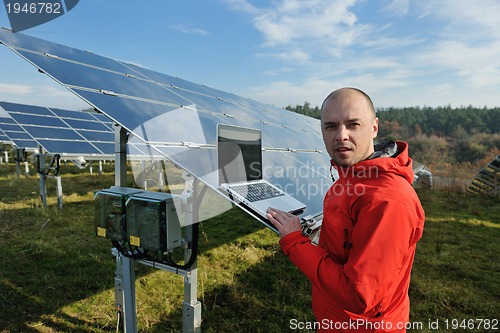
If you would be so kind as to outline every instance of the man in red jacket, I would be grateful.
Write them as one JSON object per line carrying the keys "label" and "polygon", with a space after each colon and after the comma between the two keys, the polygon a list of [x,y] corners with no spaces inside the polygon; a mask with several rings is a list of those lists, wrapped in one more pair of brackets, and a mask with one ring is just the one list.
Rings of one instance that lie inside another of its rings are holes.
{"label": "man in red jacket", "polygon": [[287,256],[312,282],[312,305],[316,318],[313,327],[319,332],[405,332],[409,322],[409,301],[408,292],[416,245],[422,235],[425,216],[419,200],[411,185],[414,176],[406,142],[391,142],[374,145],[378,130],[378,121],[371,98],[360,90],[353,88],[342,88],[331,93],[324,101],[321,110],[321,126],[324,142],[331,159],[331,164],[337,170],[339,178],[330,188],[324,198],[323,219],[318,246],[313,245],[309,238],[303,235],[299,219],[295,216],[273,208],[268,209],[268,220],[276,226],[281,236],[280,245]]}

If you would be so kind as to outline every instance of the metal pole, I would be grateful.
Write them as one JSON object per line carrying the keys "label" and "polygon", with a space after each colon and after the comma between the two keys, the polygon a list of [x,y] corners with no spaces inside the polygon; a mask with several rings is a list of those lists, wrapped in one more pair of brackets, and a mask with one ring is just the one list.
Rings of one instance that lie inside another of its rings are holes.
{"label": "metal pole", "polygon": [[20,155],[20,148],[16,148],[15,154],[16,168],[16,177],[19,178],[20,178],[20,166],[21,160]]}
{"label": "metal pole", "polygon": [[58,204],[58,208],[62,208],[63,206],[63,196],[62,187],[61,176],[55,176],[57,184],[56,188]]}
{"label": "metal pole", "polygon": [[120,126],[116,125],[115,128],[115,185],[125,187],[127,186],[127,162],[126,149],[127,139],[126,130]]}
{"label": "metal pole", "polygon": [[41,172],[39,172],[40,182],[40,194],[43,206],[45,208],[47,207],[47,203],[46,184],[46,175]]}
{"label": "metal pole", "polygon": [[45,173],[45,167],[46,165],[45,156],[41,151],[41,149],[39,149],[40,152],[36,154],[37,164],[37,171],[39,175],[40,179],[40,194],[44,209],[46,206],[47,208],[47,201],[46,184],[46,180],[47,176]]}
{"label": "metal pole", "polygon": [[[184,300],[182,304],[183,326],[183,333],[201,333],[201,303],[197,299],[197,259],[190,268],[188,273],[184,277]],[[193,244],[194,237],[194,231],[193,224],[199,222],[197,221],[198,213],[198,208],[195,204],[197,200],[197,196],[198,182],[190,175],[185,174],[183,177],[186,181],[186,188],[185,190],[188,194],[191,189],[193,194],[187,199],[185,215],[186,221],[186,239],[188,244]],[[189,260],[192,250],[188,247],[185,252],[185,263]],[[190,184],[192,188],[188,188]]]}
{"label": "metal pole", "polygon": [[[117,256],[116,264],[117,264],[115,283],[115,289],[117,304],[117,314],[123,325],[125,333],[137,333],[137,327],[135,293],[135,281],[134,260],[127,257],[121,256],[119,261]],[[117,125],[115,127],[115,186],[127,187],[127,163],[126,149],[127,137],[126,129]]]}
{"label": "metal pole", "polygon": [[20,161],[16,159],[16,176],[19,180],[20,176]]}
{"label": "metal pole", "polygon": [[[184,277],[184,300],[182,304],[183,326],[183,333],[201,333],[201,303],[197,299],[197,262],[196,260],[189,270],[189,271]],[[192,238],[193,231],[193,226],[191,225],[186,228],[186,235],[190,235],[189,238]],[[186,261],[189,260],[191,252],[188,248],[186,251]],[[191,239],[187,240],[191,242]]]}

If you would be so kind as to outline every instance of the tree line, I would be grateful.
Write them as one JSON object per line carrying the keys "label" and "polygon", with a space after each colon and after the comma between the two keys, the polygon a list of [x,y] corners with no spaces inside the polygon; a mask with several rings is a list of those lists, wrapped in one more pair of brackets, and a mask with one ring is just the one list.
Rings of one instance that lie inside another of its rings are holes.
{"label": "tree line", "polygon": [[[482,164],[500,153],[500,108],[479,108],[471,106],[453,108],[449,105],[440,107],[396,107],[380,108],[376,110],[379,121],[379,140],[401,140],[409,143],[411,157],[425,164],[438,165],[445,163],[451,164],[460,163]],[[320,119],[320,107],[311,107],[310,103],[305,101],[304,105],[286,106],[287,110]]]}

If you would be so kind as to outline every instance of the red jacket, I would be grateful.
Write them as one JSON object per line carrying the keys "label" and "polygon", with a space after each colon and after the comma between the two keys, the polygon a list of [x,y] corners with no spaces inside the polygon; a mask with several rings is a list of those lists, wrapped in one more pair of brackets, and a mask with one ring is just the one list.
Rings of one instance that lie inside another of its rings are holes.
{"label": "red jacket", "polygon": [[312,304],[318,332],[405,332],[404,326],[409,320],[409,300],[408,293],[411,271],[417,241],[422,237],[425,215],[419,200],[411,185],[414,177],[411,159],[408,155],[407,143],[397,142],[398,154],[394,157],[381,157],[365,160],[349,168],[336,167],[340,178],[331,186],[324,199],[324,214],[318,247],[314,246],[307,237],[302,236],[300,232],[289,234],[280,241],[283,251],[291,260],[312,282]]}

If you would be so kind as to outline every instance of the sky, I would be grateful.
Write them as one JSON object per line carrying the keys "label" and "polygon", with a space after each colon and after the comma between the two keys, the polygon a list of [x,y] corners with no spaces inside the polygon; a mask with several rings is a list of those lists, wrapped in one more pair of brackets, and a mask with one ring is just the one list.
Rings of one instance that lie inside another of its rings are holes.
{"label": "sky", "polygon": [[[123,61],[131,62],[147,68],[279,107],[302,105],[306,102],[318,107],[331,91],[344,86],[358,87],[370,95],[377,108],[414,106],[450,106],[500,107],[500,0],[202,0],[81,0],[73,9],[60,17],[21,33]],[[87,104],[36,69],[4,46],[0,45],[0,100],[77,110],[87,108]],[[0,8],[0,26],[11,27],[3,4]]]}

